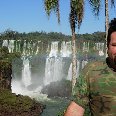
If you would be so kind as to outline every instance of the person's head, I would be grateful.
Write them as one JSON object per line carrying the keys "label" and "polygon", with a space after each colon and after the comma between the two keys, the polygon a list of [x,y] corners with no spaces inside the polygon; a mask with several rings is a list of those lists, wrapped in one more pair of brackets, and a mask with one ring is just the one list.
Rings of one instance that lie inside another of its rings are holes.
{"label": "person's head", "polygon": [[116,18],[115,18],[112,20],[111,21],[109,25],[108,33],[107,40],[108,54],[109,57],[112,62],[112,63],[116,65]]}

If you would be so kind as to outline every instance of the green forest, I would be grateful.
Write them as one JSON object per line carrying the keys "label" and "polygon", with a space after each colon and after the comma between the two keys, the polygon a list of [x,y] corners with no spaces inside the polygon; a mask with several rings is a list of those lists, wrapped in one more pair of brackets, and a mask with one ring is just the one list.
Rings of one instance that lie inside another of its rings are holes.
{"label": "green forest", "polygon": [[[71,40],[71,35],[65,35],[61,33],[55,32],[53,32],[47,33],[43,31],[39,32],[35,31],[37,32],[31,32],[27,33],[23,32],[25,33],[20,33],[16,31],[13,31],[8,29],[8,30],[5,31],[0,34],[0,40],[6,40],[4,39],[11,40],[11,39],[18,40],[31,40],[35,41],[33,40],[49,41],[65,41],[69,40],[67,41]],[[84,34],[80,34],[76,35],[76,41],[88,41],[101,42],[105,42],[105,32],[95,32],[91,34],[86,33]]]}

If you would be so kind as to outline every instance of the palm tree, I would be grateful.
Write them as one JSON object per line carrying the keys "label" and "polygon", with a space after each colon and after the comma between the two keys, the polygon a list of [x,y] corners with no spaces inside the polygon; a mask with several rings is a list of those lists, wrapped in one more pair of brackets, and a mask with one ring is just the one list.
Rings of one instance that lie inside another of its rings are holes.
{"label": "palm tree", "polygon": [[[84,2],[86,1],[82,0],[70,0],[70,10],[69,19],[71,20],[69,20],[72,33],[72,91],[74,87],[76,82],[76,66],[77,62],[76,55],[76,43],[75,45],[76,41],[75,43],[76,40],[75,29],[77,25],[78,29],[80,29],[80,26],[82,22],[84,14]],[[60,23],[60,19],[59,4],[59,0],[44,0],[45,10],[48,16],[50,16],[50,14],[52,11],[56,11],[55,12],[57,15],[58,19],[58,23]],[[94,12],[97,16],[99,12],[99,8],[100,4],[99,5],[100,0],[87,0],[91,3],[90,4],[94,6]]]}
{"label": "palm tree", "polygon": [[[107,56],[107,38],[109,25],[109,15],[108,4],[108,0],[105,0],[105,27],[106,37],[105,38],[106,44],[105,48],[106,46],[106,58]],[[111,1],[112,3],[112,0]]]}
{"label": "palm tree", "polygon": [[[106,57],[107,57],[107,35],[108,35],[108,28],[109,28],[109,9],[108,9],[108,3],[110,2],[111,3],[111,8],[113,6],[115,7],[115,0],[110,0],[109,2],[108,0],[103,1],[105,2],[105,32],[106,32],[105,42],[106,41]],[[94,11],[94,9],[96,9],[96,7],[98,7],[99,10],[97,10],[98,12],[97,13],[99,14],[99,11],[100,11],[100,4],[101,4],[101,0],[89,0],[90,3]],[[98,2],[97,5],[96,4],[93,4],[95,1]],[[98,5],[98,6],[97,6]]]}
{"label": "palm tree", "polygon": [[78,24],[78,29],[80,29],[80,26],[82,22],[84,13],[84,0],[79,0],[81,1],[77,0],[71,0],[70,3],[70,13],[69,17],[70,21],[70,25],[72,33],[72,91],[74,87],[76,82],[76,74],[77,76],[76,71],[76,66],[77,62],[76,55],[76,41],[75,30],[77,22]]}
{"label": "palm tree", "polygon": [[[108,0],[105,0],[105,25],[106,39],[106,58],[107,56],[107,38],[109,25],[109,15],[108,4]],[[111,7],[114,6],[115,8],[115,4],[114,0],[109,1],[111,2]]]}
{"label": "palm tree", "polygon": [[[75,40],[76,42],[75,30],[77,22],[78,24],[78,29],[79,29],[82,22],[84,10],[84,0],[70,0],[70,12],[69,17],[70,21],[70,25],[72,33],[72,89],[74,88],[76,81],[76,63],[77,65],[76,61],[77,63],[76,56],[76,47]],[[53,9],[56,13],[58,18],[58,23],[60,23],[60,19],[59,6],[59,0],[44,0],[45,8],[47,14],[49,17],[51,12]]]}

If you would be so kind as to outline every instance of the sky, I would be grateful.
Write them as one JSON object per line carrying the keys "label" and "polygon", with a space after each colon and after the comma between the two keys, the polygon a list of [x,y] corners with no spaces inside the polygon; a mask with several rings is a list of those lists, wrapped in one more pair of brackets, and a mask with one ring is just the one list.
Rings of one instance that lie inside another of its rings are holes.
{"label": "sky", "polygon": [[[58,24],[56,15],[53,11],[53,14],[52,12],[49,18],[48,17],[46,14],[44,6],[44,0],[0,0],[0,34],[8,29],[19,32],[23,33],[24,32],[28,33],[29,32],[33,32],[37,31],[39,32],[43,31],[48,33],[51,32],[60,32],[66,35],[71,35],[71,31],[69,21],[70,4],[69,0],[60,0],[60,14],[61,20],[60,25]],[[76,33],[84,34],[87,33],[93,33],[99,31],[104,32],[105,30],[105,18],[104,7],[104,3],[102,3],[100,11],[99,17],[95,17],[89,4],[88,5],[87,0],[85,0],[86,2],[85,4],[84,15],[83,21],[81,25],[80,30],[76,29]],[[112,10],[109,4],[109,18],[110,20],[116,17],[116,8],[112,8]]]}

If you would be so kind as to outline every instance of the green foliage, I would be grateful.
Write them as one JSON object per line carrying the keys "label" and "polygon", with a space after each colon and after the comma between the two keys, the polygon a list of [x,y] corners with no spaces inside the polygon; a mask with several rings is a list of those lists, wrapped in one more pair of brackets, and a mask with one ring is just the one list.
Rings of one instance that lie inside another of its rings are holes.
{"label": "green foliage", "polygon": [[105,32],[95,32],[92,34],[87,34],[89,33],[83,34],[79,34],[77,35],[78,41],[87,41],[100,42],[105,42]]}
{"label": "green foliage", "polygon": [[21,57],[21,53],[17,52],[13,53],[9,53],[8,56],[7,54],[8,60],[12,62],[13,59],[20,58]]}
{"label": "green foliage", "polygon": [[3,77],[3,75],[8,78],[6,75],[10,74],[8,73],[11,72],[12,66],[11,67],[13,59],[20,58],[20,54],[18,53],[8,53],[8,48],[7,47],[3,47],[1,48],[0,49],[0,54],[1,52],[0,57],[0,70]]}
{"label": "green foliage", "polygon": [[8,47],[4,46],[0,48],[0,60],[9,62],[9,63],[13,62],[11,61],[16,58],[20,58],[21,56],[21,54],[17,52],[18,53],[9,53]]}
{"label": "green foliage", "polygon": [[4,89],[5,90],[0,89],[0,113],[3,115],[9,115],[7,116],[11,115],[15,116],[16,115],[18,116],[20,113],[20,116],[25,116],[23,115],[28,116],[26,115],[31,116],[33,115],[36,116],[40,115],[40,112],[41,114],[43,108],[42,108],[43,106],[37,102],[38,101],[33,100],[27,96],[17,95],[10,92],[10,90]]}
{"label": "green foliage", "polygon": [[10,69],[11,67],[11,63],[6,59],[2,60],[0,60],[0,70],[3,71],[5,69]]}
{"label": "green foliage", "polygon": [[[69,35],[65,35],[61,33],[53,32],[48,33],[41,31],[43,32],[38,32],[22,33],[15,33],[15,37],[13,38],[9,38],[9,40],[13,39],[14,40],[21,40],[22,45],[23,47],[23,43],[25,39],[27,41],[25,42],[29,42],[31,43],[39,41],[43,42],[47,42],[48,43],[52,41],[67,41],[71,40],[71,36]],[[88,40],[92,41],[97,42],[105,41],[105,32],[95,32],[91,34],[85,33],[87,34],[80,34],[76,35],[76,41],[90,41]],[[0,38],[0,40],[8,40],[8,37],[7,39],[6,34],[7,33],[3,32]]]}
{"label": "green foliage", "polygon": [[2,46],[4,47],[0,48],[0,59],[3,59],[1,58],[6,57],[9,52],[8,48],[6,46]]}
{"label": "green foliage", "polygon": [[50,13],[52,9],[55,10],[56,10],[57,2],[59,0],[46,0],[44,1],[45,7],[45,9],[48,15],[50,15]]}
{"label": "green foliage", "polygon": [[94,14],[98,16],[99,14],[101,4],[101,0],[89,0],[89,2],[92,8]]}
{"label": "green foliage", "polygon": [[57,14],[58,19],[58,23],[60,23],[60,19],[59,6],[59,0],[44,0],[45,8],[45,10],[48,16],[50,16],[50,14],[52,10],[56,12],[55,13]]}
{"label": "green foliage", "polygon": [[16,111],[21,110],[27,110],[32,106],[33,102],[34,101],[30,100],[32,99],[26,96],[24,97],[20,95],[15,96],[17,95],[13,94],[8,90],[0,90],[0,94],[1,92],[0,97],[0,102],[2,106],[3,104],[3,109],[6,103],[7,105],[7,106],[11,107],[13,109],[18,110]]}
{"label": "green foliage", "polygon": [[70,3],[70,10],[71,8],[70,12],[70,16],[69,14],[70,18],[69,16],[70,22],[71,29],[75,32],[76,25],[78,22],[78,29],[80,29],[80,26],[82,22],[84,13],[84,0],[71,0]]}

